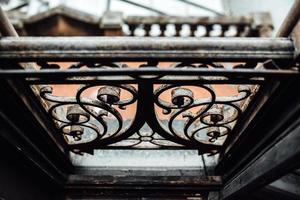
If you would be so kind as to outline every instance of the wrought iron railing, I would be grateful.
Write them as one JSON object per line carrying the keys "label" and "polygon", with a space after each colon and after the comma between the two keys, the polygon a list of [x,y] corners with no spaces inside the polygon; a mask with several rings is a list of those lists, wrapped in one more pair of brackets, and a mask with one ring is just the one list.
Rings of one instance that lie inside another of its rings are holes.
{"label": "wrought iron railing", "polygon": [[[130,149],[134,148],[143,149],[198,149],[200,153],[217,153],[222,147],[223,142],[226,137],[234,128],[240,117],[247,109],[260,87],[272,81],[284,81],[286,77],[293,77],[298,75],[298,70],[288,69],[289,62],[294,56],[293,42],[288,39],[236,38],[197,38],[154,38],[146,40],[142,38],[103,38],[99,37],[85,38],[70,38],[52,37],[32,38],[28,37],[18,38],[7,37],[0,40],[0,58],[8,68],[15,62],[37,62],[36,69],[16,70],[1,70],[1,78],[20,78],[25,79],[25,83],[36,86],[37,94],[41,99],[49,115],[56,124],[58,132],[64,135],[71,150],[76,153],[91,152],[95,149],[115,148]],[[65,85],[63,91],[59,91],[57,85]],[[288,67],[284,70],[281,66]]]}

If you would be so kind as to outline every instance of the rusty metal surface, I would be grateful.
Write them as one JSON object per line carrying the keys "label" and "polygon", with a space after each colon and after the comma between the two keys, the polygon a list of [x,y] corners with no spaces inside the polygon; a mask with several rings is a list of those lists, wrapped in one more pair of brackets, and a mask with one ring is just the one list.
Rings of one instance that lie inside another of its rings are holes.
{"label": "rusty metal surface", "polygon": [[130,37],[36,37],[23,37],[17,38],[9,37],[5,37],[0,40],[0,59],[6,59],[18,61],[22,61],[51,60],[56,61],[77,59],[78,60],[111,60],[115,61],[119,60],[126,61],[153,60],[176,61],[181,62],[187,60],[206,61],[210,60],[221,61],[264,61],[268,59],[281,60],[288,60],[293,58],[294,50],[294,45],[290,39],[280,38],[212,38],[174,38],[160,37],[156,38]]}
{"label": "rusty metal surface", "polygon": [[168,176],[164,178],[163,176],[134,176],[130,177],[130,176],[121,177],[109,176],[92,176],[74,175],[70,175],[68,182],[68,187],[69,189],[78,187],[81,184],[92,184],[99,187],[106,185],[106,186],[123,185],[150,186],[181,186],[185,185],[194,186],[198,186],[200,191],[203,188],[205,191],[205,188],[212,190],[216,190],[222,186],[222,180],[220,176],[209,176],[205,177],[197,176]]}

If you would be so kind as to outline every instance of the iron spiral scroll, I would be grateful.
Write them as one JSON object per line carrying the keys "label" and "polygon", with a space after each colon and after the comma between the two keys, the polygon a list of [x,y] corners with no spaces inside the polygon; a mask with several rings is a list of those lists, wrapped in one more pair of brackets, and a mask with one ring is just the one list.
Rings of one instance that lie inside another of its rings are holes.
{"label": "iron spiral scroll", "polygon": [[[46,85],[40,87],[40,96],[48,105],[47,111],[56,124],[59,130],[65,137],[71,151],[80,154],[84,152],[91,153],[96,149],[116,148],[129,149],[196,149],[200,152],[213,154],[218,152],[222,146],[219,141],[231,132],[236,122],[245,108],[245,103],[253,93],[252,85],[238,85],[236,94],[229,97],[218,96],[213,86],[208,84],[185,84],[177,83],[156,85],[148,81],[162,78],[164,76],[133,76],[132,78],[140,81],[133,85],[127,84],[103,84],[95,83],[80,85],[73,97],[57,96],[53,94],[52,86]],[[113,63],[85,63],[74,64],[68,67],[70,69],[87,67],[92,68],[127,68],[127,64]],[[169,67],[178,68],[223,68],[224,66],[212,63],[176,63]],[[124,117],[122,113],[130,106],[135,107],[133,117]],[[92,89],[98,92],[93,97],[84,95],[87,91]],[[41,68],[49,68],[50,64],[42,63]],[[197,91],[203,93],[205,97],[200,97]],[[151,63],[152,67],[157,67],[158,63]],[[199,79],[215,78],[213,77],[199,77]],[[138,67],[148,67],[146,63]]]}

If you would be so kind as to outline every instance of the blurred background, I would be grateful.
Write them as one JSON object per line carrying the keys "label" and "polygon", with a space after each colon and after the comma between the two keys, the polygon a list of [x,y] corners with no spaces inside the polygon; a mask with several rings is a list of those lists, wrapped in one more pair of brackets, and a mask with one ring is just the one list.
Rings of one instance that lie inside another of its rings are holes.
{"label": "blurred background", "polygon": [[[213,16],[219,14],[238,16],[253,12],[270,12],[273,20],[275,31],[277,30],[284,17],[292,4],[293,0],[0,0],[1,3],[4,10],[14,10],[18,9],[28,16],[31,16],[58,6],[64,5],[64,6],[76,9],[99,17],[103,15],[104,12],[108,10],[113,11],[118,11],[122,12],[124,16],[136,15],[140,16],[151,15],[159,15],[159,12],[172,16]],[[147,8],[151,8],[157,11],[152,11]],[[144,8],[141,6],[148,7]]]}

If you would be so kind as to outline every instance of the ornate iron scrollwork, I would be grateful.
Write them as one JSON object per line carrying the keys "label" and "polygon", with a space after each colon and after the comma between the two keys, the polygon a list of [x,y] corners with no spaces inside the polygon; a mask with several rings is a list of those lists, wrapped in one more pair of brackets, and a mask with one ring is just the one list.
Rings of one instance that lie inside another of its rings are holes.
{"label": "ornate iron scrollwork", "polygon": [[[72,151],[76,153],[89,152],[98,148],[152,148],[197,149],[203,153],[213,153],[219,150],[221,145],[218,141],[230,132],[243,111],[243,103],[252,95],[252,88],[247,85],[239,85],[236,94],[231,97],[221,97],[217,95],[213,86],[208,84],[183,84],[174,82],[174,84],[162,84],[155,86],[146,80],[153,79],[159,79],[164,76],[134,76],[131,78],[144,81],[138,81],[136,85],[124,84],[101,84],[95,83],[79,86],[74,97],[64,97],[52,95],[53,89],[49,86],[40,86],[40,97],[50,104],[48,112],[56,123],[59,130],[65,137]],[[113,63],[85,63],[71,64],[70,69],[86,67],[91,68],[127,68],[127,64]],[[170,66],[174,68],[223,68],[221,64],[207,63],[177,63]],[[133,106],[135,111],[130,117],[121,115],[129,106]],[[149,63],[146,65],[141,63],[140,67],[157,67],[158,63]],[[97,92],[93,95],[86,95],[90,89]],[[41,67],[48,67],[51,65],[41,63]],[[215,77],[199,77],[200,80]],[[205,93],[204,97],[199,96],[198,92]]]}

